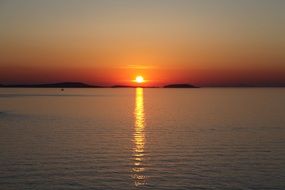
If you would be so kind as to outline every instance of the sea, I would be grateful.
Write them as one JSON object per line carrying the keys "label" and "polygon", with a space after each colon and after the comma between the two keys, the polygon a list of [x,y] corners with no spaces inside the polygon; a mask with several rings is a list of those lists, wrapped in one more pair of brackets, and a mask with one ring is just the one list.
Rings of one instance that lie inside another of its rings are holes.
{"label": "sea", "polygon": [[0,190],[130,190],[134,189],[173,190],[213,190],[285,190],[285,88],[212,88],[178,89],[150,88],[96,88],[77,89],[67,88],[63,90],[55,88],[0,88]]}

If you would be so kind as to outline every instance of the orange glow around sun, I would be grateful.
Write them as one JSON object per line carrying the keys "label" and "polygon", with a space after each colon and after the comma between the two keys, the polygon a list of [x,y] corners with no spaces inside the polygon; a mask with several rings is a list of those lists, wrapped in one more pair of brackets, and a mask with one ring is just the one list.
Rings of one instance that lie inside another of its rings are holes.
{"label": "orange glow around sun", "polygon": [[144,82],[145,82],[144,78],[141,76],[136,76],[135,82],[140,84]]}

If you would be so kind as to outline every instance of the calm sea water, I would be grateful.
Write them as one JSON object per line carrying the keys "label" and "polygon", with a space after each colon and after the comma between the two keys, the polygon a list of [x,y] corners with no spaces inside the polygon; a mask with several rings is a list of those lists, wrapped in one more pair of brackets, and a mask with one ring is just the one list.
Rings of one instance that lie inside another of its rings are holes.
{"label": "calm sea water", "polygon": [[193,89],[139,89],[67,89],[62,92],[58,89],[0,89],[0,189],[5,190],[40,189],[38,190],[97,189],[107,190],[112,189],[221,189],[256,189],[260,190],[269,189],[285,189],[285,89],[280,88],[264,89],[260,88],[220,89],[211,88]]}

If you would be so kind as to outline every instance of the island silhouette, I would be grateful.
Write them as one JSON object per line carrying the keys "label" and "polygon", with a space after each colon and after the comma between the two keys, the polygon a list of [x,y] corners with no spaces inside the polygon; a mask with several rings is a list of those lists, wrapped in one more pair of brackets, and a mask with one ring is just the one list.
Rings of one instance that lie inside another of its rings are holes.
{"label": "island silhouette", "polygon": [[165,85],[164,88],[199,88],[191,84],[187,84],[183,83],[181,84],[173,84]]}
{"label": "island silhouette", "polygon": [[[58,83],[51,83],[31,84],[0,84],[0,88],[63,88],[61,89],[68,88],[135,88],[139,87],[146,88],[199,88],[202,86],[197,86],[187,83],[177,83],[169,84],[162,86],[156,86],[136,85],[120,85],[122,84],[114,85],[92,85],[80,82],[60,82]],[[238,83],[233,83],[235,84],[226,84],[228,85],[222,84],[215,84],[203,85],[203,87],[226,87],[224,88],[230,87],[244,88],[265,87],[285,87],[285,83],[266,83],[256,84],[246,83],[242,84]]]}
{"label": "island silhouette", "polygon": [[[8,85],[0,84],[0,88],[63,88],[61,89],[66,88],[134,88],[138,87],[147,88],[161,88],[158,86],[144,86],[138,85],[140,86],[134,85],[116,85],[108,86],[92,85],[80,82],[62,82],[60,83],[56,83],[36,84],[16,84]],[[195,86],[190,84],[169,84],[161,87],[164,88],[199,88]]]}
{"label": "island silhouette", "polygon": [[63,82],[61,83],[56,83],[38,84],[20,84],[6,85],[0,84],[0,87],[17,88],[99,88],[104,86],[91,85],[79,82]]}
{"label": "island silhouette", "polygon": [[111,88],[136,88],[136,86],[122,85],[115,85],[111,86]]}

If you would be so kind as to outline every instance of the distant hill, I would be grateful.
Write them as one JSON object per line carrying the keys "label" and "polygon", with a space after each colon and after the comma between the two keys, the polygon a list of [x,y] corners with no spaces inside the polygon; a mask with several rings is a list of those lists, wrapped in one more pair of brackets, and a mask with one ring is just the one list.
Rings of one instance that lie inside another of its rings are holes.
{"label": "distant hill", "polygon": [[163,87],[166,88],[199,88],[190,84],[170,84]]}
{"label": "distant hill", "polygon": [[37,84],[25,85],[21,84],[11,85],[0,85],[0,87],[20,88],[99,88],[102,86],[89,85],[84,83],[76,82],[62,82],[64,83],[60,83],[42,84]]}
{"label": "distant hill", "polygon": [[[37,84],[20,84],[6,85],[0,84],[0,88],[109,88],[107,87],[116,88],[135,88],[138,86],[119,85],[107,86],[103,86],[91,85],[79,82],[63,82],[61,83],[55,83]],[[164,88],[198,88],[190,84],[170,84],[163,87]],[[145,88],[159,88],[157,87],[150,86],[148,87],[142,87]]]}
{"label": "distant hill", "polygon": [[135,88],[135,86],[121,85],[115,85],[111,86],[111,88]]}

